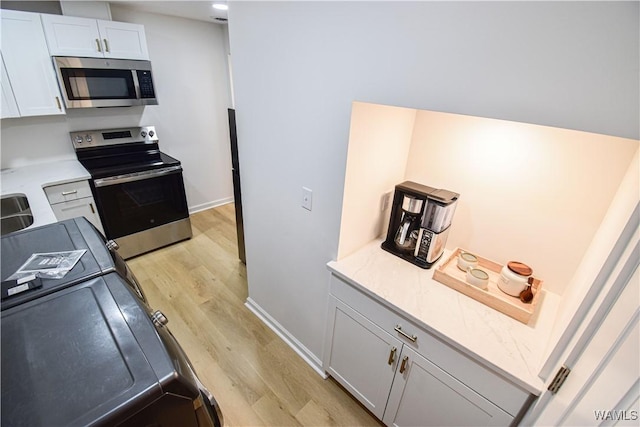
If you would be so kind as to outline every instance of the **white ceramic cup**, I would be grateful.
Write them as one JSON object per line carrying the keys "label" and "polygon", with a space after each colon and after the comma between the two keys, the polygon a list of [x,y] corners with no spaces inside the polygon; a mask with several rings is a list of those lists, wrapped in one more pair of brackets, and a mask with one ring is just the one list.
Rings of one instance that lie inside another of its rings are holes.
{"label": "white ceramic cup", "polygon": [[463,271],[467,271],[469,267],[476,267],[478,264],[478,258],[474,255],[470,253],[466,252],[462,252],[458,257],[457,262],[457,267]]}
{"label": "white ceramic cup", "polygon": [[467,283],[482,289],[486,290],[488,287],[489,275],[483,270],[476,268],[469,267],[467,270],[466,279]]}

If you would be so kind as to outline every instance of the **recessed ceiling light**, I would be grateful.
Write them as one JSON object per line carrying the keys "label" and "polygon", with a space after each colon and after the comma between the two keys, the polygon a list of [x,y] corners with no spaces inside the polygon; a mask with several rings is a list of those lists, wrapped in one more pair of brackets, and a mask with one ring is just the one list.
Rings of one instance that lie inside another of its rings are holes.
{"label": "recessed ceiling light", "polygon": [[213,6],[214,9],[221,10],[225,11],[228,10],[228,5],[226,4],[218,3],[214,3]]}

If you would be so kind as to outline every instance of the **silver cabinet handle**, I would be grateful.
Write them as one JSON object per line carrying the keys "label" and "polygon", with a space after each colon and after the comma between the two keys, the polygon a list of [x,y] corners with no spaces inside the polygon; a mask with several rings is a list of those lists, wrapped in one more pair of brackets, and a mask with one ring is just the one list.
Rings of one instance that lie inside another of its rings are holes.
{"label": "silver cabinet handle", "polygon": [[105,47],[105,50],[107,53],[110,52],[110,51],[107,39],[105,39],[107,38],[103,39]]}
{"label": "silver cabinet handle", "polygon": [[97,50],[98,52],[102,52],[102,47],[99,39],[95,39],[96,44],[97,46]]}
{"label": "silver cabinet handle", "polygon": [[399,372],[402,374],[406,369],[408,360],[408,356],[405,356],[402,360]]}
{"label": "silver cabinet handle", "polygon": [[396,325],[394,329],[397,332],[406,338],[415,343],[418,337],[415,335],[410,335],[403,331],[401,325]]}
{"label": "silver cabinet handle", "polygon": [[60,111],[62,111],[62,108],[60,100],[58,96],[55,97],[57,105],[57,106]]}
{"label": "silver cabinet handle", "polygon": [[391,348],[388,360],[388,365],[392,365],[394,361],[395,357],[395,354],[397,350],[397,349],[395,346]]}
{"label": "silver cabinet handle", "polygon": [[77,193],[77,190],[74,190],[70,191],[64,191],[60,194],[64,196],[75,194]]}

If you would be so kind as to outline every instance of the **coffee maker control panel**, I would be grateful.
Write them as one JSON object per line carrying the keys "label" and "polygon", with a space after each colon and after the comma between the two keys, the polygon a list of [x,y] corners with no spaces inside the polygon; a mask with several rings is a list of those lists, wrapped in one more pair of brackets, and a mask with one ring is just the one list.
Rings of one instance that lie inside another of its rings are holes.
{"label": "coffee maker control panel", "polygon": [[419,259],[426,263],[427,262],[428,254],[433,233],[423,228],[420,230],[419,243],[415,255]]}

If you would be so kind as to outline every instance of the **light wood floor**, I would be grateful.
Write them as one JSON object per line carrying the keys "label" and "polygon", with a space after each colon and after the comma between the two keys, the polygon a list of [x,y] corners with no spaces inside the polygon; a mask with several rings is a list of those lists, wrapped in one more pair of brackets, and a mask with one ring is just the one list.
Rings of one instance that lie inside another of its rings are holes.
{"label": "light wood floor", "polygon": [[194,238],[129,260],[129,264],[144,290],[152,308],[161,310],[169,319],[169,327],[187,353],[202,381],[215,396],[223,411],[226,426],[358,426],[363,425],[380,426],[381,424],[332,379],[324,380],[276,335],[243,305],[247,297],[246,267],[238,260],[233,203],[191,215]]}

